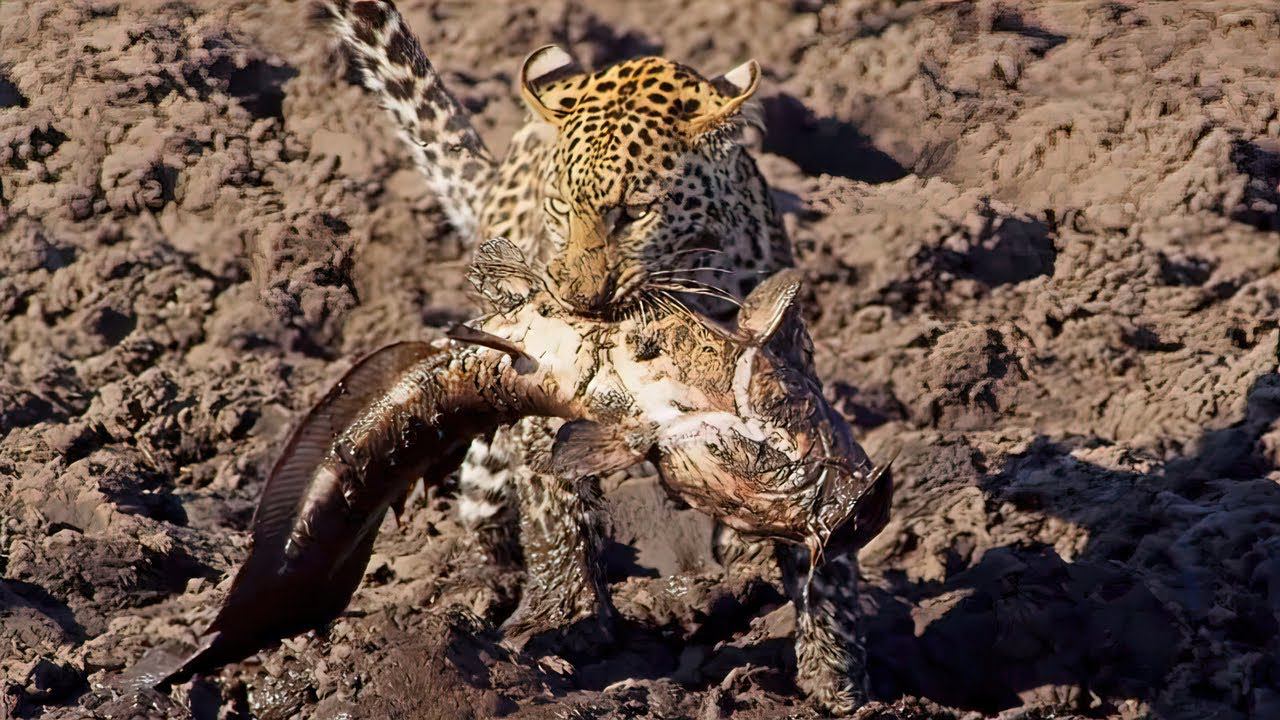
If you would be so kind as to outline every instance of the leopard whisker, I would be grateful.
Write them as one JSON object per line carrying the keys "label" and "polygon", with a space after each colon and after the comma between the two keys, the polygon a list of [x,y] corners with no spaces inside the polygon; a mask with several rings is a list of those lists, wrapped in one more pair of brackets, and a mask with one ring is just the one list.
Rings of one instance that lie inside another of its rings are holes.
{"label": "leopard whisker", "polygon": [[657,302],[668,310],[668,312],[684,316],[701,322],[701,318],[676,298],[670,294],[656,287],[657,293],[654,297]]}
{"label": "leopard whisker", "polygon": [[679,292],[715,298],[727,302],[741,308],[741,301],[727,292],[713,286],[686,281],[682,282],[650,283],[649,287],[661,290]]}
{"label": "leopard whisker", "polygon": [[653,278],[686,275],[695,275],[701,272],[709,272],[725,274],[732,274],[740,271],[730,269],[707,267],[701,268],[675,268],[653,271],[648,274]]}
{"label": "leopard whisker", "polygon": [[640,293],[637,297],[636,307],[641,321],[641,329],[645,331],[651,323],[651,320],[647,312],[649,299],[645,293]]}
{"label": "leopard whisker", "polygon": [[739,304],[734,300],[728,296],[710,292],[678,286],[655,285],[651,287],[672,292],[684,293],[717,299],[734,304]]}
{"label": "leopard whisker", "polygon": [[669,312],[683,316],[709,331],[729,339],[733,337],[723,326],[692,310],[670,291],[654,287],[655,293],[654,297],[660,301],[663,307],[667,308]]}
{"label": "leopard whisker", "polygon": [[712,248],[690,248],[686,249],[665,253],[662,259],[667,260],[692,255],[704,254],[709,255],[722,255],[727,254],[725,250]]}
{"label": "leopard whisker", "polygon": [[668,277],[664,282],[669,284],[674,283],[681,283],[691,287],[696,287],[702,289],[727,293],[728,291],[724,289],[693,278]]}

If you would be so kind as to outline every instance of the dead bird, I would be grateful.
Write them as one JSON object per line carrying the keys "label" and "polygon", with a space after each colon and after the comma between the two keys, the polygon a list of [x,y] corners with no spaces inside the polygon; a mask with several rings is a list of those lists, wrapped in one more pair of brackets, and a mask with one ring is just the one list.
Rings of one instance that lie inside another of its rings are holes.
{"label": "dead bird", "polygon": [[785,335],[804,332],[794,311],[800,284],[794,273],[781,273],[764,282],[745,300],[733,328],[720,326],[666,298],[656,298],[625,318],[608,321],[574,315],[506,240],[486,242],[472,266],[472,281],[493,306],[493,312],[433,343],[403,342],[380,349],[356,364],[312,410],[290,438],[265,487],[253,521],[252,549],[197,651],[173,671],[153,677],[160,687],[244,658],[282,638],[324,626],[345,609],[365,570],[376,534],[388,509],[399,509],[417,477],[436,484],[457,468],[472,438],[530,415],[565,418],[551,450],[550,465],[556,475],[569,478],[603,473],[651,459],[670,493],[744,534],[806,546],[812,571],[826,547],[859,548],[886,523],[892,487],[887,463],[875,467],[854,440],[848,424],[823,398],[820,386],[793,354],[805,344]]}

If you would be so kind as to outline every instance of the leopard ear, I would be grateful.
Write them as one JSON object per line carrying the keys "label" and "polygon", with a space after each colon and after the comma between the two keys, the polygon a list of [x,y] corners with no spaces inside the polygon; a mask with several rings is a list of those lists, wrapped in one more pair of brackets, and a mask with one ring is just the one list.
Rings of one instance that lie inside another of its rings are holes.
{"label": "leopard ear", "polygon": [[723,88],[733,88],[731,95],[739,102],[744,101],[752,96],[758,87],[761,74],[761,69],[759,63],[753,59],[749,60],[730,70],[712,82]]}
{"label": "leopard ear", "polygon": [[768,278],[755,288],[743,302],[737,318],[738,334],[747,344],[758,347],[767,345],[783,324],[790,312],[795,307],[803,285],[800,273],[793,269],[785,269]]}
{"label": "leopard ear", "polygon": [[550,124],[558,126],[568,111],[566,108],[554,107],[544,99],[544,91],[540,86],[553,79],[562,76],[576,67],[573,59],[565,50],[555,45],[546,45],[532,52],[523,63],[519,75],[519,86],[522,97],[531,110]]}
{"label": "leopard ear", "polygon": [[753,58],[727,72],[713,80],[712,84],[729,97],[692,120],[692,126],[695,133],[700,134],[717,126],[740,112],[746,121],[763,129],[763,115],[758,104],[749,102],[758,88],[761,75],[761,67]]}

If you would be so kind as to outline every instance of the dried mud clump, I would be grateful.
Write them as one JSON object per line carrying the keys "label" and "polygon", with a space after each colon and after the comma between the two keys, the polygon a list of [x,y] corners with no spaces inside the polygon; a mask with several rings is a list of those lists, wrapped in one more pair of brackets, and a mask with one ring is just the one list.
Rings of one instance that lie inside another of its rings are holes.
{"label": "dried mud clump", "polygon": [[[528,49],[558,41],[592,64],[655,51],[716,73],[754,55],[767,68],[762,161],[811,286],[810,318],[821,373],[872,454],[902,444],[892,522],[861,555],[874,702],[860,718],[1085,717],[1280,717],[1280,427],[1279,325],[1280,19],[1271,3],[879,2],[466,3],[405,0],[400,4],[438,67],[496,148],[523,116],[509,79]],[[710,522],[670,503],[643,472],[604,479],[615,522],[609,572],[624,620],[616,646],[595,648],[570,630],[559,654],[535,660],[502,647],[494,627],[513,606],[519,577],[472,564],[448,494],[423,496],[383,532],[360,593],[324,639],[307,635],[168,695],[129,689],[121,671],[184,651],[207,622],[247,548],[246,527],[265,474],[291,425],[358,354],[395,339],[422,339],[474,311],[465,292],[463,239],[453,235],[374,103],[349,82],[323,36],[305,27],[299,2],[0,2],[0,633],[0,717],[302,717],[741,718],[812,717],[792,681],[794,615],[770,580],[725,575],[712,556]]]}

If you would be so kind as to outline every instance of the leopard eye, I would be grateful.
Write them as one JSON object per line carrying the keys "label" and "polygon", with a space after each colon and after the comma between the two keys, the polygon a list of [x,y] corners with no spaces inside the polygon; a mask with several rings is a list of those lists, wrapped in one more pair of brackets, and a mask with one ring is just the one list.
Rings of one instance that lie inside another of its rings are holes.
{"label": "leopard eye", "polygon": [[652,204],[629,204],[624,207],[624,215],[630,221],[636,221],[641,220],[649,216],[652,211]]}
{"label": "leopard eye", "polygon": [[561,199],[556,197],[547,197],[548,208],[553,214],[564,217],[569,215],[571,209],[568,203]]}

